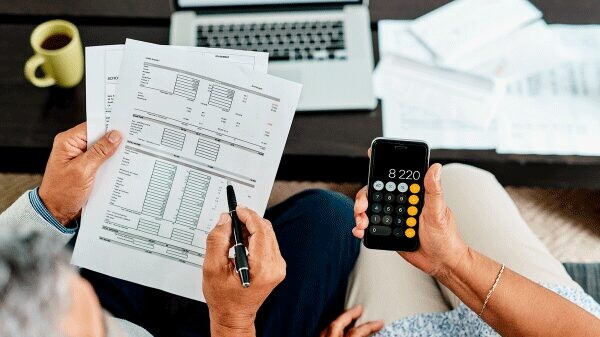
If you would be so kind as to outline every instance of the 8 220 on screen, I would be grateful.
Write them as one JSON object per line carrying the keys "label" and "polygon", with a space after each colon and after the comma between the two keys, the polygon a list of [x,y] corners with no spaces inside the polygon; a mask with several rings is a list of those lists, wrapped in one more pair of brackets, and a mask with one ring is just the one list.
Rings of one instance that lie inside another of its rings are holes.
{"label": "8 220 on screen", "polygon": [[398,170],[394,169],[389,169],[389,171],[388,178],[392,179],[407,180],[419,180],[421,176],[421,172],[417,170],[406,170],[402,169]]}

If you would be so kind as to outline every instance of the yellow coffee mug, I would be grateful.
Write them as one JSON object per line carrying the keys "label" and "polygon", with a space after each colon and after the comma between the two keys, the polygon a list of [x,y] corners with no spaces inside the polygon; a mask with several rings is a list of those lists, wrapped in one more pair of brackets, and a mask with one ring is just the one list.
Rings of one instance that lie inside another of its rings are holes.
{"label": "yellow coffee mug", "polygon": [[[35,28],[31,35],[30,40],[31,45],[35,53],[25,64],[24,71],[25,77],[34,85],[38,87],[48,87],[54,85],[67,88],[73,87],[77,85],[81,82],[84,72],[83,50],[79,33],[75,25],[65,20],[51,20],[41,24]],[[36,77],[36,69],[41,66],[44,73],[43,77]]]}

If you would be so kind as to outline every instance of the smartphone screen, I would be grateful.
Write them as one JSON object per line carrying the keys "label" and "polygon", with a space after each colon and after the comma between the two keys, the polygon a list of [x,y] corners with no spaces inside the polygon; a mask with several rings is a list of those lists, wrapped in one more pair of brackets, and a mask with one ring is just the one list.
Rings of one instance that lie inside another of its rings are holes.
{"label": "smartphone screen", "polygon": [[367,248],[402,251],[413,251],[418,249],[419,243],[418,232],[419,218],[423,205],[424,186],[423,181],[429,165],[429,148],[425,142],[392,139],[386,138],[377,138],[372,142],[368,187],[368,196],[369,206],[367,213],[369,220],[369,225],[365,233],[364,244]]}

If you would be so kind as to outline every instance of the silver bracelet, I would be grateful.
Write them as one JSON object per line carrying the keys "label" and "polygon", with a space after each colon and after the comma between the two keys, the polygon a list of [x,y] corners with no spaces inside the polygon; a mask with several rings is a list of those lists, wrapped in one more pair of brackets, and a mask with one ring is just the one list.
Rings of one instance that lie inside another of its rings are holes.
{"label": "silver bracelet", "polygon": [[491,296],[498,284],[502,274],[505,268],[505,264],[502,264],[499,272],[492,286],[488,292],[485,299],[481,310],[478,316],[481,318],[482,315],[484,311]]}

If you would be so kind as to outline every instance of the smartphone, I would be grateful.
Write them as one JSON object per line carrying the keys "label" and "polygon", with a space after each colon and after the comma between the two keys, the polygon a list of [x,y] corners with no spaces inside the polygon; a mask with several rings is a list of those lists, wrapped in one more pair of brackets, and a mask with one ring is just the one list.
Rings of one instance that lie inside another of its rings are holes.
{"label": "smartphone", "polygon": [[368,248],[385,250],[406,251],[414,251],[418,249],[419,245],[418,229],[419,225],[419,218],[424,202],[424,178],[429,165],[429,147],[425,142],[421,141],[381,138],[373,139],[371,146],[371,157],[370,162],[367,193],[369,206],[366,212],[369,220],[369,224],[365,233],[363,243]]}

